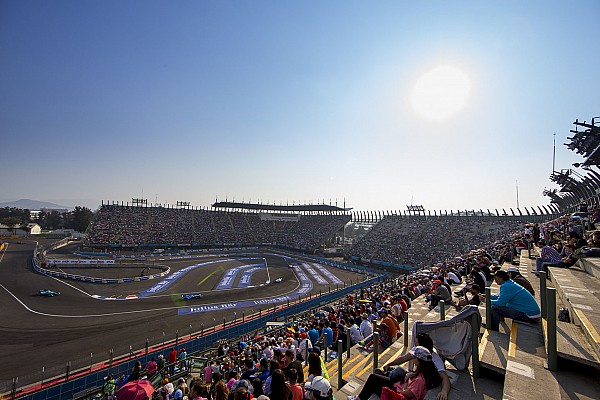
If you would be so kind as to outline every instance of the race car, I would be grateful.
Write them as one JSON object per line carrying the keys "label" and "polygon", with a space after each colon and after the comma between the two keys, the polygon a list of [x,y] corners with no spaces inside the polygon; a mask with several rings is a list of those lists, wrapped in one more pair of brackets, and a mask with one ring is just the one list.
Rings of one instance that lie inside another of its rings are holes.
{"label": "race car", "polygon": [[61,293],[60,291],[56,291],[45,289],[41,289],[38,294],[42,296],[52,297],[60,295]]}
{"label": "race car", "polygon": [[274,280],[276,281],[273,282],[277,283],[281,283],[283,280],[283,278],[281,277],[278,278]]}
{"label": "race car", "polygon": [[197,299],[203,297],[203,295],[199,293],[193,293],[189,294],[184,294],[182,295],[182,299],[186,300],[190,300]]}

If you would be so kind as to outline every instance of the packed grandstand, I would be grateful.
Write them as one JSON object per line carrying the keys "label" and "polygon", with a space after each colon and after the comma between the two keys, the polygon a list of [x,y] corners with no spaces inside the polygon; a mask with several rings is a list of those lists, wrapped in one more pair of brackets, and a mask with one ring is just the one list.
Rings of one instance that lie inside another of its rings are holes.
{"label": "packed grandstand", "polygon": [[[235,211],[217,211],[120,205],[102,205],[89,230],[85,244],[92,248],[141,247],[196,247],[274,245],[313,253],[343,233],[344,226],[350,221],[350,214],[275,214]],[[504,238],[515,231],[518,225],[513,218],[469,216],[410,217],[389,215],[385,217],[370,230],[368,234],[347,250],[346,256],[355,261],[376,260],[397,265],[420,267],[444,261],[469,250],[487,245]]]}

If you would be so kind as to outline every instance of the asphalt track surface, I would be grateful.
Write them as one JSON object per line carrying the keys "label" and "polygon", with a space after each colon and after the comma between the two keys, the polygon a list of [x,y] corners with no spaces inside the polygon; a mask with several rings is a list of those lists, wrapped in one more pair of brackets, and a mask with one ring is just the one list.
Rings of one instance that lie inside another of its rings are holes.
{"label": "asphalt track surface", "polygon": [[[179,260],[160,260],[146,261],[146,265],[157,263],[170,266],[172,274],[185,268],[190,271],[170,283],[167,289],[149,296],[132,300],[101,300],[92,296],[120,298],[141,293],[157,284],[161,279],[119,284],[97,284],[55,279],[38,273],[33,269],[31,258],[36,242],[27,240],[21,245],[10,239],[9,245],[0,256],[0,373],[0,392],[4,390],[13,377],[18,377],[22,384],[39,381],[44,366],[46,378],[64,373],[67,362],[71,362],[73,369],[109,359],[109,349],[114,349],[115,356],[129,353],[129,345],[135,350],[144,348],[146,338],[152,346],[174,338],[177,330],[183,339],[192,332],[198,332],[202,324],[206,330],[216,324],[222,324],[224,316],[230,322],[235,311],[238,319],[243,313],[249,315],[267,307],[258,305],[242,308],[179,315],[181,310],[236,301],[245,305],[244,300],[259,300],[293,293],[299,289],[300,282],[294,268],[289,268],[285,258],[258,251],[244,257],[265,258],[270,268],[253,271],[250,287],[237,288],[244,269],[238,273],[230,289],[215,290],[228,270],[247,264],[255,264],[256,260],[239,260],[240,253],[229,257],[216,256]],[[350,282],[364,279],[363,275],[332,268],[326,268],[342,281]],[[304,271],[312,282],[312,293],[336,288],[325,275],[317,270],[329,283],[321,285],[309,274]],[[61,291],[60,296],[50,298],[37,295],[40,288]],[[202,293],[202,299],[187,301],[181,299],[181,293]],[[280,277],[282,282],[261,286],[270,277],[271,282]],[[210,263],[190,270],[189,266],[203,263]],[[82,272],[93,272],[93,268],[81,268]],[[132,266],[141,272],[145,265]]]}

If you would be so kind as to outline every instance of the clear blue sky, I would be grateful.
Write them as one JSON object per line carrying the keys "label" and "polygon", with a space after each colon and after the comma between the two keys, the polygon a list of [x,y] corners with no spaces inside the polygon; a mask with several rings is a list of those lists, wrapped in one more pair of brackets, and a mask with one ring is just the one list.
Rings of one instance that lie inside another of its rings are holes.
{"label": "clear blue sky", "polygon": [[[598,96],[600,55],[599,1],[431,1],[427,2],[301,1],[0,1],[0,200],[26,198],[45,200],[89,199],[86,205],[98,205],[101,199],[124,200],[142,196],[161,202],[190,201],[193,205],[206,206],[218,199],[288,202],[343,201],[356,209],[403,209],[412,201],[429,209],[506,208],[516,206],[515,186],[518,180],[521,207],[548,204],[541,192],[550,182],[553,132],[557,132],[557,168],[568,168],[581,158],[563,147],[574,120],[600,115]],[[411,106],[411,93],[419,77],[441,64],[464,71],[472,85],[465,107],[444,121],[433,121],[419,115]]]}

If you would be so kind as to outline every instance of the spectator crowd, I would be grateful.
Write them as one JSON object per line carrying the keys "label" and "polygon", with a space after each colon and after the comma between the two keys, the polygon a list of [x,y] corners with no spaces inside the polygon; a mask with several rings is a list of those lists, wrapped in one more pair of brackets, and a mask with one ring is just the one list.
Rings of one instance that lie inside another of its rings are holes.
{"label": "spectator crowd", "polygon": [[297,220],[264,220],[259,213],[213,211],[176,208],[103,205],[97,213],[86,237],[86,245],[93,247],[107,247],[112,244],[131,246],[148,244],[167,245],[205,245],[234,244],[251,245],[272,244],[283,245],[312,252],[337,232],[341,230],[350,219],[350,215],[332,214],[299,214]]}

